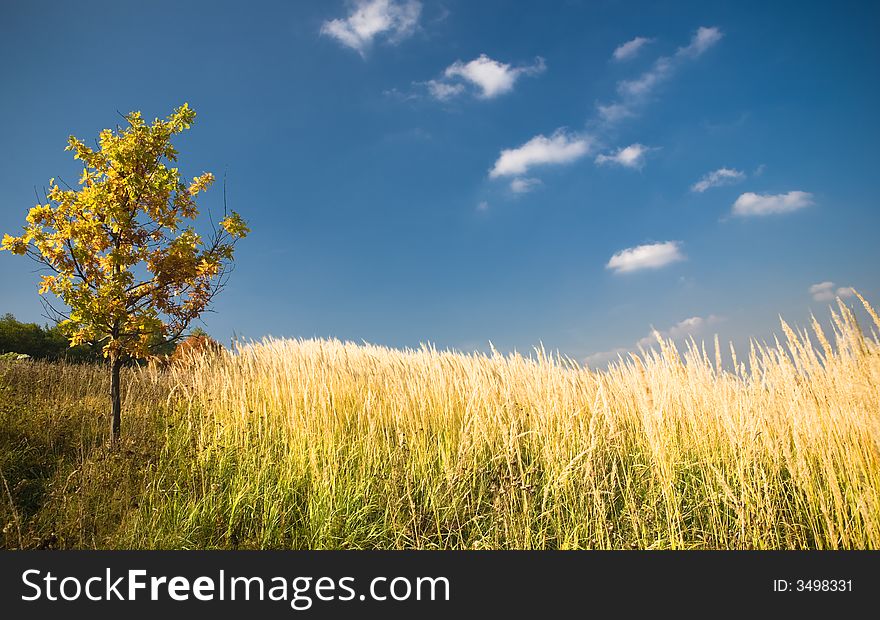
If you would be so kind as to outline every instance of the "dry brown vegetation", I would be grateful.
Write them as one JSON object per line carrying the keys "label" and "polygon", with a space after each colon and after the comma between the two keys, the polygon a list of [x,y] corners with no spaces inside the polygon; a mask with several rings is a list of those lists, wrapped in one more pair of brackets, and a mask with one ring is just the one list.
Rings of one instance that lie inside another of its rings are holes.
{"label": "dry brown vegetation", "polygon": [[0,508],[5,546],[181,548],[247,547],[344,548],[880,548],[880,318],[864,303],[875,324],[867,336],[844,304],[832,313],[834,332],[826,335],[816,321],[809,332],[783,325],[784,340],[769,346],[755,344],[743,360],[717,346],[710,352],[693,342],[680,352],[670,343],[597,372],[539,350],[529,357],[455,353],[426,348],[405,351],[322,340],[264,340],[221,355],[194,356],[192,364],[128,370],[123,446],[105,449],[98,414],[106,409],[104,372],[89,366],[26,362],[0,365],[3,452],[0,463],[9,490]]}

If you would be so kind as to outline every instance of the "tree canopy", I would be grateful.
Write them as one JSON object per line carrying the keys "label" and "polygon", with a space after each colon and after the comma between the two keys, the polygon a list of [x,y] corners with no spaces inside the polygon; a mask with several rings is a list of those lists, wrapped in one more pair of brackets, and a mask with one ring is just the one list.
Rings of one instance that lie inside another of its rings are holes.
{"label": "tree canopy", "polygon": [[76,188],[50,181],[45,202],[31,208],[21,236],[4,235],[0,249],[31,257],[47,269],[38,288],[41,295],[51,292],[63,301],[65,308],[50,306],[73,345],[96,343],[107,358],[145,357],[158,341],[173,341],[180,337],[223,287],[231,264],[235,242],[250,231],[238,213],[226,210],[216,224],[211,220],[211,233],[204,238],[192,225],[199,214],[196,197],[210,187],[216,178],[208,171],[185,183],[176,165],[178,153],[170,140],[191,127],[196,113],[185,103],[165,119],[146,124],[139,111],[124,115],[127,126],[101,130],[94,149],[72,135],[66,148],[84,166]]}

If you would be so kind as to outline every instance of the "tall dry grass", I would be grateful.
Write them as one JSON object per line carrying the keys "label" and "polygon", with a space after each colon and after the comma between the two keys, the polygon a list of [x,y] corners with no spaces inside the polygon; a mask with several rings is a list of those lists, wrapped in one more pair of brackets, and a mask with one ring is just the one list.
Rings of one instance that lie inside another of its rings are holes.
{"label": "tall dry grass", "polygon": [[733,351],[707,350],[693,341],[680,352],[667,340],[658,349],[625,359],[598,373],[538,349],[531,357],[451,353],[428,347],[403,351],[322,340],[265,340],[219,356],[194,357],[188,365],[132,371],[129,381],[147,391],[165,390],[160,422],[142,406],[127,418],[140,433],[132,442],[153,446],[146,469],[129,478],[136,500],[119,510],[117,528],[103,537],[69,544],[154,548],[273,547],[320,548],[782,548],[880,548],[880,319],[865,301],[875,326],[864,334],[851,310],[841,303],[832,314],[834,332],[826,335],[815,320],[809,332],[783,325],[784,340],[771,346],[754,344],[744,360]]}

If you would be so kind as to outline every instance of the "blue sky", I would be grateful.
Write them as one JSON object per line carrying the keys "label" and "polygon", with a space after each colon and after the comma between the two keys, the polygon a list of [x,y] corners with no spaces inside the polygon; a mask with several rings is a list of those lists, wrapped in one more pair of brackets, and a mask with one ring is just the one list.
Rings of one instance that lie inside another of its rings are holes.
{"label": "blue sky", "polygon": [[[204,322],[212,335],[331,337],[403,347],[431,341],[441,348],[527,350],[538,343],[593,364],[637,345],[653,326],[673,337],[719,335],[741,344],[749,334],[764,338],[777,330],[777,315],[801,324],[851,287],[880,303],[877,179],[880,95],[878,75],[880,10],[875,3],[559,1],[554,3],[366,0],[359,2],[167,2],[4,3],[0,13],[0,141],[0,232],[17,232],[38,188],[51,177],[77,179],[76,165],[63,150],[69,133],[89,141],[130,109],[161,117],[186,100],[199,113],[195,127],[177,140],[184,174],[227,173],[230,206],[247,218],[254,233],[239,245],[236,268],[228,287]],[[0,256],[0,312],[41,321],[33,264],[3,252]],[[220,187],[205,195],[202,207],[221,207]]]}

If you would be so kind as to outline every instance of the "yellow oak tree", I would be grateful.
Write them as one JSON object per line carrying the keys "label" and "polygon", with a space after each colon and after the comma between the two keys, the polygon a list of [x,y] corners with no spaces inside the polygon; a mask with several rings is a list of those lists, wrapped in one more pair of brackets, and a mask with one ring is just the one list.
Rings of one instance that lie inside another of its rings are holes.
{"label": "yellow oak tree", "polygon": [[126,126],[101,131],[94,149],[71,135],[66,148],[84,165],[78,188],[60,186],[51,179],[45,202],[30,209],[22,236],[4,235],[0,249],[35,259],[47,270],[39,286],[39,294],[53,293],[63,301],[64,309],[51,308],[73,346],[88,342],[101,347],[111,366],[111,438],[119,437],[121,412],[120,369],[129,360],[148,356],[153,346],[179,340],[225,284],[233,258],[234,244],[250,231],[238,213],[224,210],[224,217],[204,236],[196,232],[194,221],[200,213],[195,199],[215,181],[208,171],[185,184],[176,165],[178,153],[171,143],[172,137],[190,128],[196,113],[185,103],[165,119],[146,124],[140,112],[125,114]]}

